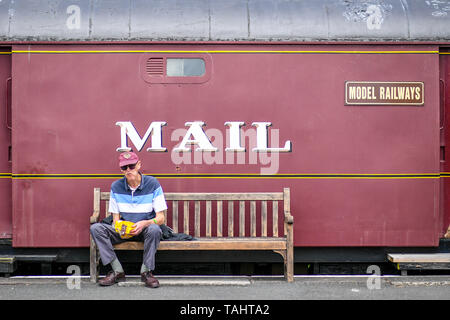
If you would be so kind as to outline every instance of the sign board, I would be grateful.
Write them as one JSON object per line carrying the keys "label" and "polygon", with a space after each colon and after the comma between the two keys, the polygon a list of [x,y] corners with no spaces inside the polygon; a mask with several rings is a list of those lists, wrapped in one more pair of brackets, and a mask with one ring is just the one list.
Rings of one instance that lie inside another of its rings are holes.
{"label": "sign board", "polygon": [[424,82],[379,82],[345,81],[345,105],[413,105],[420,106],[424,105]]}

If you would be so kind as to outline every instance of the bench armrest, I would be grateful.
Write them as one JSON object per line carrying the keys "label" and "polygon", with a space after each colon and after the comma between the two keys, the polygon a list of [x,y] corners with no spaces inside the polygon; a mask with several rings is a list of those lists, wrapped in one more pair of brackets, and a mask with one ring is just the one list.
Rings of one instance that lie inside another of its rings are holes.
{"label": "bench armrest", "polygon": [[91,217],[90,215],[90,224],[92,224],[98,222],[98,220],[100,212],[98,211],[94,211],[92,215]]}
{"label": "bench armrest", "polygon": [[294,221],[293,217],[290,212],[290,188],[285,188],[283,189],[284,199],[284,222],[289,225],[292,225]]}
{"label": "bench armrest", "polygon": [[292,215],[291,216],[290,212],[284,212],[284,219],[285,223],[289,224],[293,224],[294,223],[294,219]]}

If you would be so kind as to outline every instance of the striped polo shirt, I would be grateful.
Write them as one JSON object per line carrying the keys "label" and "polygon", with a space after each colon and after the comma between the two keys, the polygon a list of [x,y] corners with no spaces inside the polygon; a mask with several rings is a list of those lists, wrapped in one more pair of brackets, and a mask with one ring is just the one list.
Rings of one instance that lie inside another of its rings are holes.
{"label": "striped polo shirt", "polygon": [[123,219],[128,221],[135,222],[152,219],[156,216],[155,212],[159,212],[167,209],[167,207],[163,191],[157,179],[151,176],[145,176],[140,173],[141,177],[141,184],[134,190],[129,186],[125,177],[112,183],[111,187],[109,207],[109,212],[114,213],[120,213]]}

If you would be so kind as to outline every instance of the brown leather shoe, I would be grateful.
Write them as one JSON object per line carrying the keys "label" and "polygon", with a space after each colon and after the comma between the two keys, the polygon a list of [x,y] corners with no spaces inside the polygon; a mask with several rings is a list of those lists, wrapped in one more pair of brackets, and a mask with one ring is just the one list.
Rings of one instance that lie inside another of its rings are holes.
{"label": "brown leather shoe", "polygon": [[99,285],[102,286],[110,286],[122,281],[125,281],[125,275],[122,271],[122,273],[117,273],[113,271],[110,271],[106,276],[106,277],[98,281]]}
{"label": "brown leather shoe", "polygon": [[158,280],[154,277],[150,271],[143,273],[141,273],[141,281],[144,282],[147,287],[154,288],[158,288],[160,285]]}

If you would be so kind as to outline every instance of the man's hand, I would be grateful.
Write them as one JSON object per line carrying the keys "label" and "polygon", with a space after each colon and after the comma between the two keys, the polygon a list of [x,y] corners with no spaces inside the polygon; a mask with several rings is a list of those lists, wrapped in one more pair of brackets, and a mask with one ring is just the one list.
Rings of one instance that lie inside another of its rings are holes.
{"label": "man's hand", "polygon": [[140,234],[144,228],[148,226],[150,223],[150,221],[146,220],[136,222],[133,226],[133,228],[130,232],[131,235],[136,236]]}

